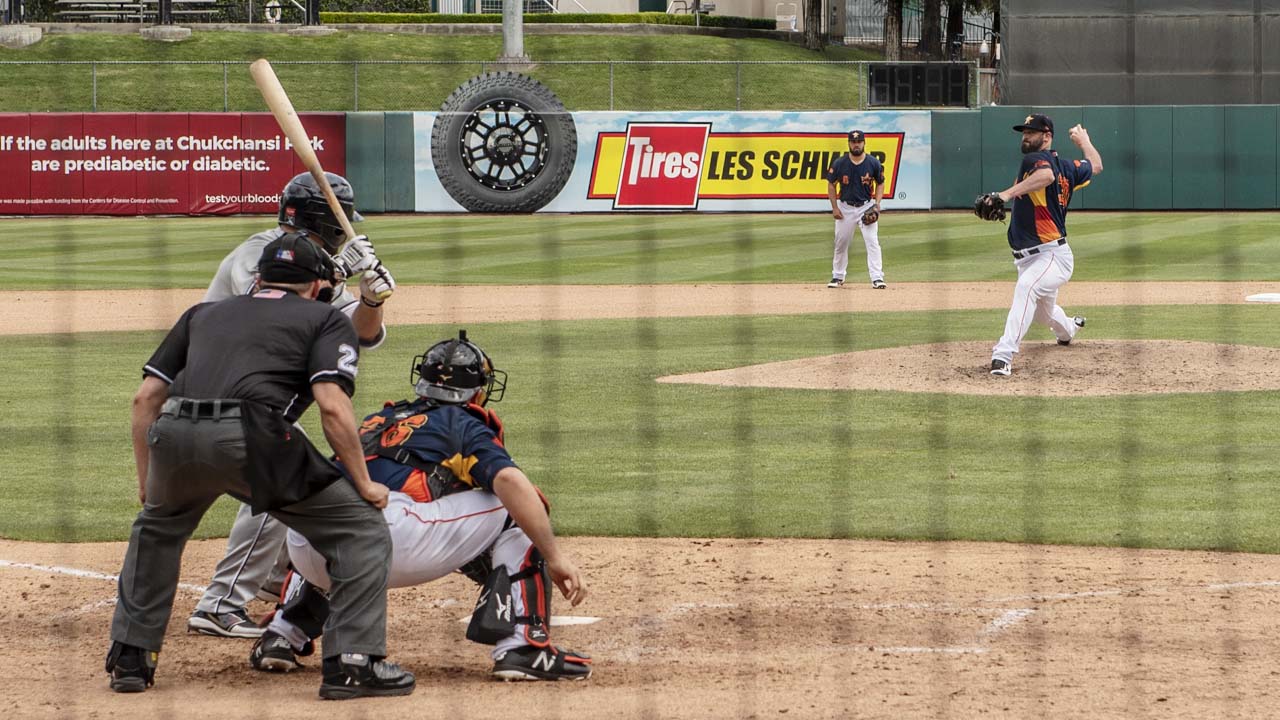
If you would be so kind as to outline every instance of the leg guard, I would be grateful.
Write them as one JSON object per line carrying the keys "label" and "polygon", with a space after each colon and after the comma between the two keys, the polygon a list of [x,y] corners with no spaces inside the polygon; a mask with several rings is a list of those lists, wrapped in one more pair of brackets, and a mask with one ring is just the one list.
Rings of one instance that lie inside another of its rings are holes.
{"label": "leg guard", "polygon": [[527,644],[537,647],[549,646],[549,626],[552,585],[543,560],[536,549],[530,548],[526,561],[516,575],[510,575],[505,567],[499,565],[490,573],[481,589],[466,635],[469,640],[484,644],[493,645],[515,633],[517,626],[524,626],[524,638]]}
{"label": "leg guard", "polygon": [[313,641],[322,635],[325,623],[330,613],[329,600],[327,594],[307,581],[298,573],[291,573],[286,584],[284,605],[279,612],[282,619],[288,622],[306,634],[309,640],[298,654],[302,656],[309,656],[314,650]]}

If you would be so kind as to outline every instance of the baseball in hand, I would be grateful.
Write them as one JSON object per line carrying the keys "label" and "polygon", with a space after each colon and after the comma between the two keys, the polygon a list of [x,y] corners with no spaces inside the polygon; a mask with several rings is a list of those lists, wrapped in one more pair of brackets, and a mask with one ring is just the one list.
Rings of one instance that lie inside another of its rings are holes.
{"label": "baseball in hand", "polygon": [[1078,124],[1069,129],[1069,137],[1075,144],[1080,145],[1085,142],[1088,142],[1089,138],[1087,131],[1079,124]]}

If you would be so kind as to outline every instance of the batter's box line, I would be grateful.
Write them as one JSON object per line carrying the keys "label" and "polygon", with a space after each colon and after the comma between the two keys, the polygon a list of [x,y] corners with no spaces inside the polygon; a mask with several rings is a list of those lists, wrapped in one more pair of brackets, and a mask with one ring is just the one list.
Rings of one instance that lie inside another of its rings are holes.
{"label": "batter's box line", "polygon": [[[56,566],[50,566],[31,563],[18,562],[0,559],[0,568],[24,569],[83,578],[118,582],[120,576],[81,569]],[[207,586],[185,583],[179,583],[177,588],[199,594],[203,594],[207,590]]]}
{"label": "batter's box line", "polygon": [[1168,587],[1137,587],[1067,593],[1036,594],[985,599],[993,603],[1062,601],[1098,597],[1111,597],[1142,594],[1166,594],[1196,590],[1215,591],[1238,589],[1269,588],[1280,587],[1280,581],[1239,581],[1241,582],[1197,584]]}
{"label": "batter's box line", "polygon": [[1016,608],[1004,610],[984,626],[977,634],[977,644],[968,646],[944,646],[940,647],[918,646],[870,647],[871,652],[890,654],[921,654],[926,653],[949,654],[985,654],[990,650],[989,645],[1003,633],[1025,620],[1036,612],[1033,608]]}

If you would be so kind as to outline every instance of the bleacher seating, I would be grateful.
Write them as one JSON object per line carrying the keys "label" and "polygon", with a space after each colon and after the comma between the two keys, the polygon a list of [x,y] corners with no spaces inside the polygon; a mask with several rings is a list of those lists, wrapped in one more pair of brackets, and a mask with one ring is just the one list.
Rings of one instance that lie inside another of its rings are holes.
{"label": "bleacher seating", "polygon": [[[109,22],[155,22],[159,11],[159,0],[55,0],[55,17],[71,21],[87,20]],[[173,0],[171,12],[175,20],[180,19],[194,20],[211,19],[220,13],[222,0]]]}

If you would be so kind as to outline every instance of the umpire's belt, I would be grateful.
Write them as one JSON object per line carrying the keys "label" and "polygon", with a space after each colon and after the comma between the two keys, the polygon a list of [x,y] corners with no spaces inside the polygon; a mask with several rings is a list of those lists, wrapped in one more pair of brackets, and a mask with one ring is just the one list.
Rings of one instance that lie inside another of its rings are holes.
{"label": "umpire's belt", "polygon": [[191,399],[176,397],[171,397],[164,402],[160,414],[181,418],[202,419],[208,419],[241,418],[241,406],[239,400],[211,399]]}
{"label": "umpire's belt", "polygon": [[1016,250],[1012,252],[1012,256],[1016,259],[1022,259],[1034,255],[1038,253],[1047,251],[1057,246],[1067,244],[1066,238],[1060,238],[1055,242],[1047,243],[1038,247],[1021,250]]}

